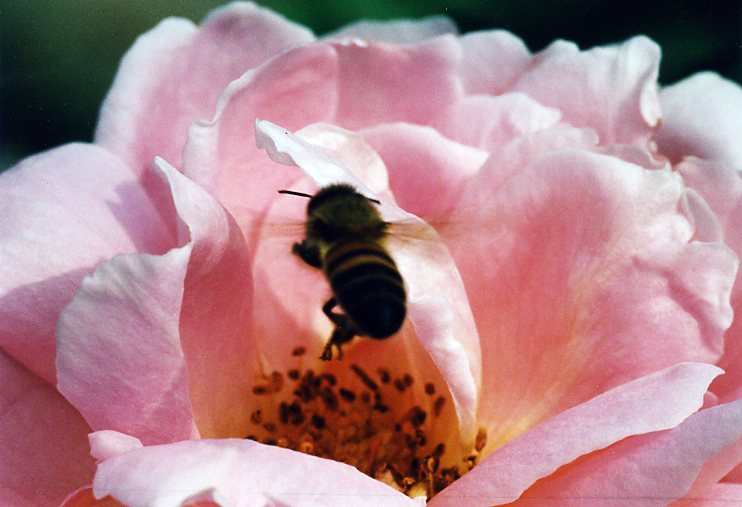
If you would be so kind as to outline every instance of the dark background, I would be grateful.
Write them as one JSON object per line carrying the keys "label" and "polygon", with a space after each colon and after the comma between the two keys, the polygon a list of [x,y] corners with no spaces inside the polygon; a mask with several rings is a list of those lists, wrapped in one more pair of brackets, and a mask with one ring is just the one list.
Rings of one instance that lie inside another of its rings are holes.
{"label": "dark background", "polygon": [[[197,22],[212,9],[224,4],[220,0],[0,0],[0,170],[29,154],[67,142],[91,140],[101,102],[112,81],[119,60],[137,36],[155,25],[162,18],[173,15],[187,17]],[[659,82],[669,84],[700,70],[713,70],[737,82],[742,82],[742,1],[667,0],[663,1],[639,0],[610,1],[580,0],[424,0],[267,0],[257,2],[313,29],[318,36],[360,18],[384,19],[445,14],[455,21],[462,32],[493,28],[507,29],[521,37],[532,51],[538,51],[557,38],[575,41],[582,48],[620,41],[636,34],[646,34],[659,43],[663,52]]]}

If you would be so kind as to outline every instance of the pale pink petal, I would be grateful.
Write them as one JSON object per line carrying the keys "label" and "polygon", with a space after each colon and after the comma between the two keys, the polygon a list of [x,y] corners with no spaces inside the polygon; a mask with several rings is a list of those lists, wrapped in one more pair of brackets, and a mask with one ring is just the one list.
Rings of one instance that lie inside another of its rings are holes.
{"label": "pale pink petal", "polygon": [[251,3],[236,2],[212,13],[199,28],[184,19],[168,18],[140,37],[124,58],[113,86],[103,105],[95,141],[118,154],[138,173],[144,172],[154,156],[161,156],[179,167],[188,127],[192,121],[211,117],[216,98],[229,82],[287,47],[305,44],[313,40],[313,35],[306,29],[290,22],[268,10]]}
{"label": "pale pink petal", "polygon": [[563,113],[563,119],[576,127],[591,127],[598,132],[601,145],[624,143],[646,146],[652,136],[660,117],[659,101],[656,84],[660,54],[659,46],[645,37],[636,37],[618,46],[612,47],[601,47],[582,52],[574,45],[563,41],[556,42],[534,57],[530,67],[513,86],[513,90],[522,92],[546,106],[557,108]]}
{"label": "pale pink petal", "polygon": [[102,148],[91,145],[76,144],[64,146],[24,160],[0,176],[0,335],[0,343],[7,352],[38,375],[52,384],[56,382],[54,366],[55,349],[54,330],[59,312],[71,299],[82,278],[100,262],[122,252],[137,252],[162,253],[175,244],[174,229],[160,217],[167,211],[157,208],[121,161]]}
{"label": "pale pink petal", "polygon": [[561,121],[561,112],[557,109],[545,107],[522,93],[510,93],[494,97],[483,95],[465,97],[444,109],[433,125],[441,134],[460,143],[489,151],[502,144],[521,135],[554,127]]}
{"label": "pale pink petal", "polygon": [[420,503],[345,464],[247,440],[232,439],[185,441],[167,445],[143,447],[109,459],[99,465],[93,485],[96,497],[110,495],[131,507],[176,506],[196,501],[213,501],[221,505],[240,506],[266,506],[289,505],[298,507],[311,505],[342,506],[412,506]]}
{"label": "pale pink petal", "polygon": [[254,380],[255,350],[251,336],[250,315],[253,296],[249,252],[243,235],[232,216],[209,194],[160,159],[155,159],[155,166],[168,180],[178,214],[187,227],[191,249],[184,283],[182,305],[179,310],[180,342],[187,364],[189,392],[197,426],[202,437],[241,435],[248,421],[249,411],[245,396]]}
{"label": "pale pink petal", "polygon": [[[396,46],[381,44],[348,43],[335,45],[339,64],[337,80],[338,101],[334,123],[350,130],[354,130],[384,122],[404,121],[413,123],[428,124],[447,105],[458,99],[462,94],[456,73],[461,49],[456,39],[452,35],[427,40],[412,46]],[[268,116],[263,116],[273,121],[278,121]]]}
{"label": "pale pink petal", "polygon": [[736,170],[742,170],[742,144],[739,140],[742,129],[742,87],[715,74],[706,72],[694,75],[674,85],[664,88],[660,94],[663,118],[661,127],[656,138],[660,151],[676,162],[689,155],[716,161]]}
{"label": "pale pink petal", "polygon": [[[547,499],[554,505],[569,507],[592,507],[599,498],[601,506],[616,507],[633,504],[660,507],[688,495],[690,500],[704,497],[709,488],[688,492],[704,464],[742,437],[742,400],[704,410],[691,416],[676,428],[657,433],[630,437],[606,449],[583,457],[559,470],[524,493],[522,500],[513,503],[513,507],[540,505]],[[686,505],[686,501],[680,501],[678,505]],[[648,400],[648,404],[658,403]]]}
{"label": "pale pink petal", "polygon": [[88,487],[81,488],[68,496],[59,507],[127,507],[109,496],[101,499],[96,499],[94,495],[92,486],[86,486]]}
{"label": "pale pink petal", "polygon": [[362,131],[363,138],[374,148],[388,169],[390,189],[400,207],[419,216],[426,217],[443,216],[446,211],[459,203],[459,193],[465,180],[477,172],[489,155],[485,151],[460,144],[445,138],[435,129],[404,123],[382,125]]}
{"label": "pale pink petal", "polygon": [[112,429],[129,433],[148,443],[168,442],[189,438],[194,434],[193,414],[188,394],[188,374],[181,347],[178,327],[185,274],[191,247],[184,247],[160,256],[137,254],[119,256],[100,265],[94,274],[85,279],[72,302],[62,312],[58,326],[57,359],[59,389],[83,415],[93,429]]}
{"label": "pale pink petal", "polygon": [[[212,193],[239,219],[240,208],[248,208],[260,214],[275,198],[274,191],[285,186],[290,180],[290,174],[278,170],[256,147],[254,139],[254,123],[257,117],[265,117],[293,129],[298,129],[310,123],[334,118],[337,101],[337,85],[338,61],[336,53],[331,46],[315,44],[288,51],[247,72],[228,86],[217,101],[215,114],[210,120],[194,122],[190,127],[183,157],[183,172],[191,179]],[[265,192],[271,188],[270,196]]]}
{"label": "pale pink petal", "polygon": [[92,480],[94,464],[88,453],[87,435],[89,428],[78,412],[50,385],[26,369],[0,349],[0,505],[11,505],[56,506],[71,492]]}
{"label": "pale pink petal", "polygon": [[702,496],[693,498],[689,497],[671,504],[672,507],[737,507],[742,504],[742,484],[728,483],[717,483],[708,490],[703,492]]}
{"label": "pale pink petal", "polygon": [[[472,470],[436,496],[431,502],[431,506],[459,505],[463,498],[470,507],[506,504],[517,498],[538,480],[555,473],[560,468],[587,454],[606,448],[630,436],[650,434],[647,439],[652,442],[652,432],[673,428],[701,407],[703,396],[710,382],[720,371],[716,366],[698,363],[683,363],[617,387],[551,418],[490,454]],[[706,433],[709,446],[722,447],[723,435],[717,440]],[[604,454],[609,466],[613,454],[610,447]],[[671,447],[665,444],[664,450],[672,457]],[[699,466],[704,462],[700,455],[696,459]],[[641,481],[651,476],[638,474]],[[615,454],[616,462],[620,461],[620,454]],[[704,428],[696,432],[707,432],[709,428]],[[597,474],[600,468],[591,470]]]}
{"label": "pale pink petal", "polygon": [[[415,217],[403,211],[384,198],[378,209],[388,222],[405,221],[409,224],[417,224],[418,232],[429,240],[414,242],[399,241],[393,236],[389,245],[392,253],[408,286],[409,316],[421,345],[430,355],[448,386],[460,419],[462,438],[468,440],[476,434],[474,416],[477,404],[477,392],[481,377],[481,367],[477,334],[460,277],[448,251],[431,228]],[[299,166],[319,187],[340,182],[349,183],[367,196],[376,197],[376,193],[357,177],[353,167],[363,167],[368,158],[368,149],[349,149],[341,163],[326,149],[339,148],[337,143],[324,149],[303,139],[301,131],[297,136],[267,121],[257,121],[256,128],[257,140],[275,162]],[[294,277],[284,272],[268,279],[286,279],[284,283],[274,284],[273,292],[287,289]],[[414,345],[393,362],[400,364],[414,364]],[[303,290],[294,284],[292,301],[314,301],[318,296],[304,298],[296,292]],[[324,138],[314,129],[311,133],[311,140],[319,141]],[[361,142],[357,136],[348,135],[347,142],[353,144]],[[310,305],[307,310],[319,314],[320,304]],[[349,154],[364,154],[355,162]],[[338,129],[330,129],[334,136],[340,136]],[[320,280],[317,272],[313,289]],[[420,262],[421,256],[429,262]],[[317,320],[306,317],[309,322]]]}
{"label": "pale pink petal", "polygon": [[503,30],[466,33],[460,38],[461,52],[461,61],[459,71],[460,78],[467,94],[480,94],[499,95],[508,91],[519,76],[526,71],[531,62],[531,55],[522,40],[511,33]]}
{"label": "pale pink petal", "polygon": [[[742,180],[742,175],[730,166],[715,162],[689,157],[677,166],[677,170],[691,187],[699,193],[712,209],[720,223],[724,240],[738,255],[742,254]],[[715,382],[712,390],[724,400],[729,401],[742,386],[742,370],[739,366],[742,359],[742,320],[738,317],[732,323],[726,334],[724,354],[718,364],[728,373]],[[742,314],[742,286],[739,272],[732,293],[732,305],[736,315]]]}
{"label": "pale pink petal", "polygon": [[[431,222],[433,226],[444,225],[442,232],[448,232],[449,226],[454,225],[450,241],[456,241],[461,228],[466,227],[470,232],[480,225],[487,226],[482,222],[453,224],[451,216],[456,208],[471,209],[477,204],[466,201],[461,195],[469,179],[475,176],[487,161],[488,155],[485,151],[465,146],[447,139],[428,127],[398,123],[383,125],[362,131],[363,138],[378,152],[389,171],[389,184],[396,200],[400,207]],[[487,182],[481,185],[489,195],[494,195],[505,181],[522,170],[531,160],[551,151],[567,148],[593,149],[597,141],[594,132],[588,129],[556,128],[521,136],[496,148],[489,156],[491,160]]]}
{"label": "pale pink petal", "polygon": [[467,204],[456,217],[464,223],[483,224],[468,231],[440,229],[462,275],[480,332],[483,364],[493,366],[483,378],[480,417],[495,429],[488,437],[494,442],[504,442],[545,418],[613,386],[682,361],[714,362],[721,356],[723,333],[732,318],[728,298],[738,261],[724,245],[692,242],[693,227],[683,208],[684,190],[680,176],[669,171],[649,171],[613,158],[577,150],[562,150],[536,159],[493,191],[488,172],[499,173],[498,159],[493,159],[471,180],[460,201]]}
{"label": "pale pink petal", "polygon": [[[192,125],[184,151],[184,173],[208,190],[236,216],[239,223],[249,229],[249,217],[243,218],[245,208],[261,214],[273,199],[266,199],[265,188],[281,188],[287,184],[290,173],[278,170],[255,150],[253,124],[256,118],[265,118],[292,131],[317,122],[331,122],[346,128],[360,128],[382,122],[399,120],[421,123],[430,122],[444,106],[461,96],[455,75],[459,47],[453,37],[437,37],[412,46],[397,46],[354,42],[310,45],[282,53],[230,83],[218,100],[215,115],[208,121],[200,121]],[[368,72],[376,68],[384,68],[384,72]]]}
{"label": "pale pink petal", "polygon": [[88,436],[91,450],[91,455],[99,462],[134,449],[143,447],[142,442],[135,437],[126,434],[111,430],[100,430],[92,433]]}
{"label": "pale pink petal", "polygon": [[456,25],[448,18],[441,15],[419,20],[387,20],[383,21],[367,20],[355,22],[327,35],[326,39],[335,39],[339,40],[356,38],[368,41],[401,44],[411,44],[444,34],[456,34],[457,30]]}
{"label": "pale pink petal", "polygon": [[196,433],[194,420],[202,434],[234,435],[244,428],[247,409],[243,399],[252,379],[249,329],[250,269],[243,237],[233,220],[215,200],[159,159],[156,168],[168,180],[177,211],[185,227],[181,232],[185,246],[158,257],[142,255],[117,257],[101,266],[94,276],[86,279],[72,303],[65,309],[60,320],[58,340],[58,362],[60,389],[83,413],[93,429],[116,429],[138,437],[146,443],[168,442],[191,437]]}

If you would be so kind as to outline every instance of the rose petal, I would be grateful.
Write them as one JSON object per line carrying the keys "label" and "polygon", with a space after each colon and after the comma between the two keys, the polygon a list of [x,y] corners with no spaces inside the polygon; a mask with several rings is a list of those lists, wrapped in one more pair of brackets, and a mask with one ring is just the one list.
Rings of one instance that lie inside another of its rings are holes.
{"label": "rose petal", "polygon": [[194,434],[193,414],[188,394],[188,376],[179,338],[178,328],[184,279],[191,247],[184,247],[159,257],[140,254],[119,256],[100,265],[95,272],[84,280],[74,299],[61,314],[58,327],[57,364],[60,391],[78,408],[93,429],[112,429],[125,431],[151,443],[166,442],[189,438]]}
{"label": "rose petal", "polygon": [[611,387],[684,360],[715,362],[721,354],[723,333],[732,317],[727,301],[737,262],[726,246],[689,242],[694,231],[683,209],[682,179],[668,171],[648,171],[613,158],[575,150],[565,150],[537,159],[498,188],[488,183],[488,170],[498,170],[497,159],[491,159],[462,194],[462,202],[468,204],[457,217],[465,223],[486,224],[453,234],[441,229],[464,280],[481,335],[483,364],[494,365],[483,378],[480,417],[496,431],[488,436],[494,443],[507,441],[539,421]]}
{"label": "rose petal", "polygon": [[566,121],[577,127],[591,127],[597,131],[602,145],[624,143],[645,146],[649,141],[660,118],[659,100],[656,88],[660,51],[658,46],[647,37],[636,37],[616,47],[599,47],[582,53],[572,44],[562,41],[555,42],[533,59],[533,63],[513,86],[513,91],[521,91],[546,106],[557,108],[562,112]]}
{"label": "rose petal", "polygon": [[60,507],[127,507],[109,496],[98,500],[94,497],[92,486],[88,486],[80,489],[68,496],[62,503]]}
{"label": "rose petal", "polygon": [[98,462],[106,460],[114,456],[125,453],[131,450],[143,447],[142,443],[138,438],[111,430],[103,430],[89,434],[89,439],[91,450],[91,454]]}
{"label": "rose petal", "polygon": [[510,93],[494,97],[483,95],[466,97],[444,109],[433,125],[440,133],[460,143],[490,151],[497,146],[521,135],[554,127],[560,122],[562,116],[559,110],[545,107],[522,93]]}
{"label": "rose petal", "polygon": [[288,127],[298,129],[312,122],[328,120],[334,116],[337,99],[337,56],[332,47],[325,45],[311,45],[286,52],[249,71],[229,85],[218,99],[214,116],[209,121],[198,121],[191,125],[184,151],[183,171],[191,179],[208,190],[235,215],[240,215],[239,209],[249,203],[249,208],[260,214],[276,197],[272,190],[269,198],[264,189],[278,189],[288,184],[286,174],[279,171],[259,153],[254,141],[254,122],[258,117],[270,115],[271,119]]}
{"label": "rose petal", "polygon": [[60,311],[71,299],[82,278],[100,262],[122,252],[137,252],[162,253],[175,244],[174,230],[160,218],[163,210],[157,208],[121,161],[103,149],[90,145],[77,144],[64,146],[27,159],[0,177],[0,279],[0,343],[7,352],[38,375],[52,384],[56,383],[54,365],[54,328]]}
{"label": "rose petal", "polygon": [[[720,223],[724,240],[738,255],[742,254],[742,230],[739,226],[742,221],[742,175],[730,166],[717,162],[707,161],[689,157],[677,166],[677,170],[694,190],[698,192],[712,209]],[[724,354],[718,364],[728,373],[715,382],[712,390],[724,400],[729,401],[736,398],[735,392],[742,388],[742,371],[738,366],[742,357],[742,319],[735,318],[726,334]],[[738,272],[731,298],[732,306],[736,316],[742,315],[742,285],[739,281],[742,275]]]}
{"label": "rose petal", "polygon": [[660,433],[637,436],[625,439],[606,449],[583,457],[559,470],[524,493],[522,501],[514,502],[513,506],[528,505],[541,505],[545,498],[552,499],[560,506],[593,506],[598,497],[606,507],[627,505],[633,503],[649,506],[664,506],[673,500],[680,499],[688,493],[690,500],[706,494],[708,488],[694,492],[688,490],[704,464],[742,436],[742,400],[732,403],[707,409],[691,416],[677,427]]}
{"label": "rose petal", "polygon": [[739,141],[739,137],[742,130],[742,90],[739,85],[710,72],[696,74],[674,85],[664,88],[660,94],[663,117],[663,122],[656,138],[660,151],[676,162],[684,156],[691,155],[715,161],[738,171],[742,170],[742,147]]}
{"label": "rose petal", "polygon": [[187,20],[170,18],[139,38],[123,59],[112,88],[103,105],[95,142],[118,154],[137,172],[145,172],[153,157],[160,156],[180,167],[182,149],[190,123],[195,120],[210,117],[217,96],[230,81],[289,46],[305,44],[313,40],[312,34],[304,28],[290,22],[268,10],[251,3],[235,2],[211,14],[199,29]]}
{"label": "rose petal", "polygon": [[448,140],[432,128],[402,123],[383,125],[362,131],[363,138],[370,144],[382,159],[389,171],[389,183],[395,199],[401,208],[422,217],[444,217],[446,211],[459,203],[459,193],[464,181],[478,171],[487,158],[487,152]]}
{"label": "rose petal", "polygon": [[57,505],[71,492],[92,480],[94,464],[88,453],[86,438],[89,428],[83,419],[56,390],[43,380],[37,377],[0,350],[0,505]]}
{"label": "rose petal", "polygon": [[249,417],[249,411],[245,396],[254,380],[255,350],[251,335],[252,276],[248,249],[243,234],[232,217],[211,195],[179,173],[162,159],[155,159],[155,166],[168,180],[178,214],[187,226],[192,247],[184,283],[182,306],[175,316],[180,318],[180,340],[187,364],[189,392],[198,429],[202,436],[241,436]]}
{"label": "rose petal", "polygon": [[338,101],[334,123],[351,130],[386,122],[402,121],[414,123],[427,124],[447,105],[458,99],[462,94],[456,75],[460,54],[460,48],[456,39],[450,35],[427,40],[414,46],[401,46],[351,43],[335,45],[339,61],[337,80]]}
{"label": "rose petal", "polygon": [[703,497],[689,498],[683,499],[671,505],[677,507],[734,507],[742,504],[742,484],[719,483],[703,493]]}
{"label": "rose petal", "polygon": [[121,430],[140,438],[146,443],[159,443],[189,438],[195,434],[194,417],[202,434],[230,435],[242,431],[248,416],[243,397],[252,380],[249,332],[250,272],[242,235],[234,222],[212,198],[162,161],[155,166],[168,180],[178,213],[189,229],[190,243],[159,257],[141,255],[117,257],[101,266],[95,274],[84,281],[78,294],[61,316],[58,336],[60,390],[81,410],[93,428]]}
{"label": "rose petal", "polygon": [[327,35],[326,38],[339,40],[356,38],[368,41],[398,44],[412,44],[441,35],[457,33],[457,27],[449,18],[442,16],[436,16],[418,20],[390,20],[386,21],[364,20],[353,23]]}
{"label": "rose petal", "polygon": [[508,91],[519,75],[526,71],[531,62],[531,55],[522,40],[509,32],[502,30],[492,30],[465,34],[459,39],[461,47],[461,59],[459,73],[462,83],[468,95],[482,94],[499,95]]}
{"label": "rose petal", "polygon": [[[631,435],[641,435],[675,427],[701,406],[704,393],[711,380],[721,372],[716,366],[698,363],[683,363],[617,387],[553,417],[493,452],[472,470],[436,496],[430,506],[459,505],[463,498],[470,507],[504,504],[516,499],[537,480],[548,476],[579,457],[614,444]],[[612,454],[609,449],[604,454],[609,461]],[[666,445],[665,450],[671,455],[670,449]]]}
{"label": "rose petal", "polygon": [[232,439],[185,441],[167,445],[146,447],[134,450],[100,463],[93,485],[96,497],[110,495],[131,507],[176,506],[195,500],[211,500],[222,505],[286,505],[299,506],[320,504],[330,506],[425,505],[365,475],[349,465],[247,440]]}

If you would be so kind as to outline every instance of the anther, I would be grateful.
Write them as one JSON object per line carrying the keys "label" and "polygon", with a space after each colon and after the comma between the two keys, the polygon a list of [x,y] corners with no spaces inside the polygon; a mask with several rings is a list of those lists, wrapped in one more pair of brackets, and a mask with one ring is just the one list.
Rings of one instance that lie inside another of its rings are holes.
{"label": "anther", "polygon": [[354,372],[364,384],[368,388],[373,391],[378,391],[378,386],[376,382],[368,376],[368,374],[357,365],[354,364],[350,366]]}

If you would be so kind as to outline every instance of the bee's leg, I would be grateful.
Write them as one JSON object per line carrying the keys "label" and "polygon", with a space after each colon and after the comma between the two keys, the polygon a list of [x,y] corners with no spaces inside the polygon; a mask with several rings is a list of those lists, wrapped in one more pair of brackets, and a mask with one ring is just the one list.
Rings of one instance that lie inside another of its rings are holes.
{"label": "bee's leg", "polygon": [[309,243],[306,239],[293,244],[292,253],[298,256],[309,265],[316,268],[321,268],[321,257],[319,249],[316,244]]}
{"label": "bee's leg", "polygon": [[325,314],[336,326],[331,336],[326,345],[320,358],[326,361],[332,359],[333,355],[332,350],[334,346],[338,352],[338,360],[342,359],[343,354],[341,345],[350,341],[358,334],[353,328],[354,327],[346,315],[335,313],[331,310],[338,304],[334,297],[326,302],[322,309]]}

